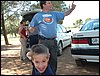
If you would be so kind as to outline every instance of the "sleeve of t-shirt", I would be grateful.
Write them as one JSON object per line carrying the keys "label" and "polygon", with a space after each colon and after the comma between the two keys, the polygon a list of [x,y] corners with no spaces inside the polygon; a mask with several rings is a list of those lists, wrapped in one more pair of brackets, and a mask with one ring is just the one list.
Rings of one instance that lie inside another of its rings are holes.
{"label": "sleeve of t-shirt", "polygon": [[59,20],[63,20],[64,18],[64,12],[56,12],[56,14],[57,22]]}
{"label": "sleeve of t-shirt", "polygon": [[30,27],[34,27],[38,25],[37,21],[37,17],[38,16],[34,15],[29,25]]}

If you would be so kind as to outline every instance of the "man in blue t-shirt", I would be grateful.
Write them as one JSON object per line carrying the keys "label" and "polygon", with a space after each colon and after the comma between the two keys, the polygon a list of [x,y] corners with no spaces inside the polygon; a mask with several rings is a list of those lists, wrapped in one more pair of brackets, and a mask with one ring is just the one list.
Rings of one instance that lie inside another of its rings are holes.
{"label": "man in blue t-shirt", "polygon": [[65,12],[63,12],[51,11],[53,6],[52,5],[51,1],[40,1],[40,4],[42,11],[36,14],[35,15],[32,19],[32,20],[29,25],[30,26],[30,30],[33,29],[37,28],[38,26],[39,41],[39,43],[41,43],[45,45],[49,48],[51,54],[50,59],[50,64],[52,68],[52,69],[54,72],[54,74],[56,74],[57,66],[57,52],[58,48],[56,39],[57,35],[57,28],[56,30],[57,26],[57,22],[60,20],[63,20],[65,16],[69,15],[74,9],[75,9],[76,5],[72,3],[72,8]]}

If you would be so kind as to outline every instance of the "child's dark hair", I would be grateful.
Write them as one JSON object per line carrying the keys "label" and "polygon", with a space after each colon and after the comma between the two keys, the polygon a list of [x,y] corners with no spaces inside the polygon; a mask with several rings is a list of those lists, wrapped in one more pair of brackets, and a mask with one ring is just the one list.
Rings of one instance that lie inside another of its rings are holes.
{"label": "child's dark hair", "polygon": [[38,54],[49,54],[49,50],[45,45],[41,44],[37,44],[35,45],[34,45],[31,47],[31,51],[33,55]]}
{"label": "child's dark hair", "polygon": [[20,24],[24,24],[22,23],[27,21],[26,20],[22,20],[20,23]]}

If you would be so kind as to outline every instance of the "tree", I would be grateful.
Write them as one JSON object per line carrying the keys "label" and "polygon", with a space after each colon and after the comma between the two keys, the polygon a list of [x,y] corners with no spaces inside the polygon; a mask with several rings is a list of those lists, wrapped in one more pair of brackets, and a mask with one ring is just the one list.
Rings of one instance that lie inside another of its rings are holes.
{"label": "tree", "polygon": [[7,33],[5,27],[5,25],[4,22],[5,24],[4,19],[4,14],[1,14],[2,18],[1,24],[3,32],[2,30],[2,32],[5,40],[5,44],[8,45],[9,45],[9,43],[7,37]]}
{"label": "tree", "polygon": [[5,26],[4,22],[5,24],[4,19],[4,11],[3,10],[5,9],[3,4],[5,3],[3,2],[1,2],[1,26],[3,31],[2,32],[4,36],[6,46],[7,45],[9,45],[7,37],[6,33],[7,34],[5,27]]}
{"label": "tree", "polygon": [[[60,1],[52,1],[52,3],[54,7],[53,6],[53,11],[63,11],[68,10],[68,8],[65,3],[66,2]],[[31,5],[31,10],[36,9],[34,8],[41,9],[39,3],[39,1],[37,1],[36,5],[35,3]]]}
{"label": "tree", "polygon": [[[18,10],[21,10],[19,12],[23,10],[25,7],[26,4],[27,6],[29,2],[23,1],[1,1],[1,26],[2,28],[1,29],[5,40],[5,44],[8,45],[9,45],[8,39],[7,36],[7,31],[5,25],[6,21],[13,15],[11,14],[10,13],[10,12],[17,12],[13,14],[17,15],[16,14],[18,15]],[[14,8],[17,8],[17,9],[15,11],[11,10],[14,9]],[[16,7],[18,7],[18,5],[19,5],[20,5],[19,8]]]}
{"label": "tree", "polygon": [[5,40],[5,44],[8,45],[9,45],[8,39],[7,36],[7,31],[5,27],[6,15],[10,13],[8,12],[12,10],[10,9],[12,5],[13,8],[15,4],[16,6],[16,1],[1,1],[1,24],[3,35]]}
{"label": "tree", "polygon": [[86,22],[92,18],[86,18],[85,22]]}
{"label": "tree", "polygon": [[18,35],[16,35],[18,31],[18,27],[17,18],[15,16],[11,16],[8,21],[7,21],[5,25],[6,25],[7,29],[7,34],[11,34],[13,36],[14,33],[15,37]]}
{"label": "tree", "polygon": [[78,27],[79,28],[82,23],[83,25],[83,23],[82,19],[77,19],[75,23],[73,23],[73,24],[75,28]]}

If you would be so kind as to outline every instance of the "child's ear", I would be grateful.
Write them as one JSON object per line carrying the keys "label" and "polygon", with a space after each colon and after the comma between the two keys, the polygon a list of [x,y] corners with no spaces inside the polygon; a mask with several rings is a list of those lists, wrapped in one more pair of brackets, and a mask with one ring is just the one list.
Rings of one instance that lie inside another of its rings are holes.
{"label": "child's ear", "polygon": [[49,59],[50,57],[50,52],[48,55]]}
{"label": "child's ear", "polygon": [[50,57],[50,52],[48,55],[48,62]]}
{"label": "child's ear", "polygon": [[29,52],[25,55],[31,60],[31,52]]}

